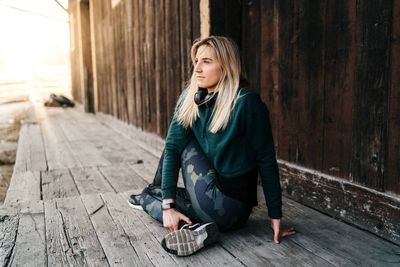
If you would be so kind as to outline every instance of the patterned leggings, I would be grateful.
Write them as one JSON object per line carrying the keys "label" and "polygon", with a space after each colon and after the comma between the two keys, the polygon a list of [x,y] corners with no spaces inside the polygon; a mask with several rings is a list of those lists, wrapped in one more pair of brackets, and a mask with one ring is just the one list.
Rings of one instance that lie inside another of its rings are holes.
{"label": "patterned leggings", "polygon": [[[177,188],[177,195],[175,200],[178,211],[190,218],[193,222],[215,222],[222,231],[232,230],[240,227],[246,222],[251,212],[251,208],[247,207],[240,201],[227,196],[219,190],[216,184],[217,173],[204,154],[196,139],[192,139],[181,154],[181,162],[182,174],[185,188]],[[161,172],[164,152],[161,158],[154,182],[143,190],[142,194],[141,203],[144,210],[153,218],[162,223],[162,212],[161,205],[162,201],[161,180]],[[181,221],[180,225],[185,224]]]}

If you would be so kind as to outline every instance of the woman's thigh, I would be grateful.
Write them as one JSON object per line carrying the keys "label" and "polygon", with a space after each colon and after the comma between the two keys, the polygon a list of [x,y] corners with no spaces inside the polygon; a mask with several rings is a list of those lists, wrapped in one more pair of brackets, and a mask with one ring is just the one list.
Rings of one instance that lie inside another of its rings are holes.
{"label": "woman's thigh", "polygon": [[212,221],[218,224],[222,230],[227,230],[239,227],[247,220],[251,210],[245,206],[242,202],[233,198],[227,196],[218,189],[216,182],[217,173],[198,144],[197,140],[194,139],[188,143],[181,156],[182,175],[184,180],[185,187],[188,193],[192,207],[201,221],[206,222]]}

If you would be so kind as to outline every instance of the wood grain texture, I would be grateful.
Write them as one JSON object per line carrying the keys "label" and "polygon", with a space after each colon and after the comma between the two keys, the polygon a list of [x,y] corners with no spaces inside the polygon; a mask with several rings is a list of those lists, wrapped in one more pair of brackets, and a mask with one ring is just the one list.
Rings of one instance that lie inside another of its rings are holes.
{"label": "wood grain texture", "polygon": [[72,198],[60,199],[45,202],[46,234],[48,261],[48,266],[86,266],[103,265],[107,266],[108,262],[98,239],[94,228],[90,221],[82,202],[79,197]]}
{"label": "wood grain texture", "polygon": [[57,198],[62,198],[75,196],[79,195],[79,191],[73,178],[70,171],[67,169],[60,169],[58,170],[54,170],[41,173],[42,177],[42,190],[43,200],[47,200]]}
{"label": "wood grain texture", "polygon": [[[72,91],[74,98],[88,109],[90,102],[96,102],[96,112],[100,111],[112,115],[143,129],[154,132],[164,137],[166,133],[176,101],[182,89],[183,83],[189,79],[190,65],[188,55],[192,41],[200,35],[199,9],[199,1],[161,1],[121,0],[113,9],[110,5],[110,1],[104,2],[90,1],[89,6],[90,12],[84,12],[87,4],[78,5],[71,1],[70,13],[73,20],[71,27],[74,33],[86,32],[93,37],[81,40],[78,34],[74,41],[74,47],[80,47],[71,52],[72,63],[88,62],[91,57],[94,67],[90,69],[86,67],[82,68],[75,64],[71,65],[74,89]],[[90,81],[91,74],[96,88],[94,97],[93,89],[89,90],[92,85],[87,82],[83,84],[79,81]],[[87,46],[96,46],[92,51]],[[89,17],[91,25],[88,25]]]}
{"label": "wood grain texture", "polygon": [[351,174],[353,181],[358,183],[380,191],[384,191],[384,165],[387,155],[387,140],[388,102],[390,63],[390,24],[392,17],[392,1],[386,1],[382,0],[371,3],[360,3],[357,7],[356,11],[359,16],[356,33],[358,42],[357,51],[357,67],[355,73],[356,80],[355,91],[355,100],[353,103],[353,128],[352,132],[353,144],[352,170]]}
{"label": "wood grain texture", "polygon": [[376,234],[398,244],[400,243],[400,226],[398,222],[400,219],[400,202],[399,198],[388,196],[379,192],[330,176],[286,162],[280,162],[279,166],[285,194],[291,198],[303,204],[314,208],[326,214],[345,221]]}
{"label": "wood grain texture", "polygon": [[385,191],[392,192],[393,194],[400,195],[400,137],[400,82],[400,1],[393,1],[391,32],[391,40],[390,63],[391,61],[390,70],[390,86],[388,95],[389,99],[388,106],[388,135],[386,143],[387,143],[387,157],[385,161],[385,176],[384,174]]}
{"label": "wood grain texture", "polygon": [[97,234],[98,239],[100,242],[108,261],[111,265],[132,266],[142,266],[151,264],[148,258],[139,256],[138,253],[130,242],[129,237],[124,230],[119,222],[113,219],[109,209],[105,204],[101,196],[97,195],[83,195],[82,199],[93,226]]}

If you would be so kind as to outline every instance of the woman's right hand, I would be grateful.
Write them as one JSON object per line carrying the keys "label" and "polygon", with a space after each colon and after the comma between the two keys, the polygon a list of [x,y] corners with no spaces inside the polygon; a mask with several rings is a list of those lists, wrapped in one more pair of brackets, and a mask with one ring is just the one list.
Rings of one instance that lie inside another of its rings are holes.
{"label": "woman's right hand", "polygon": [[176,210],[177,209],[172,208],[163,211],[163,226],[169,230],[169,231],[173,231],[178,230],[178,225],[180,220],[182,220],[186,222],[188,224],[192,224],[192,223],[189,218]]}

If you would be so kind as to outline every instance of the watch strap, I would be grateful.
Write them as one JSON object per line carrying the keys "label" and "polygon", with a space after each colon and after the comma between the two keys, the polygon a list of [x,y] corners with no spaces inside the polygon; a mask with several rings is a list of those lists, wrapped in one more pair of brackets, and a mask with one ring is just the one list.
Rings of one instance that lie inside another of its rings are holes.
{"label": "watch strap", "polygon": [[162,210],[165,210],[169,209],[174,208],[176,207],[175,203],[162,203]]}

